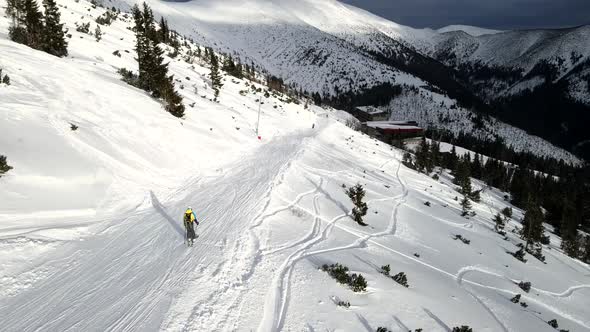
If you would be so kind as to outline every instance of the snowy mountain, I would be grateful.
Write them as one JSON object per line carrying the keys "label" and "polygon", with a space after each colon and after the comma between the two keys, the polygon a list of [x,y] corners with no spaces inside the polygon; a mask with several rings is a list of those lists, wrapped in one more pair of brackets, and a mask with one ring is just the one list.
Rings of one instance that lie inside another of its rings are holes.
{"label": "snowy mountain", "polygon": [[[433,86],[464,105],[475,105],[481,112],[490,113],[491,109],[482,105],[481,99],[489,102],[504,96],[510,97],[532,89],[547,81],[545,77],[554,77],[551,82],[567,86],[551,89],[559,96],[551,97],[554,101],[563,95],[579,103],[588,100],[587,60],[590,50],[584,41],[588,40],[588,26],[575,29],[516,31],[493,33],[462,27],[443,29],[444,33],[427,29],[415,29],[396,24],[359,9],[332,0],[316,1],[257,1],[245,2],[226,1],[211,3],[207,1],[169,2],[151,1],[157,10],[171,20],[179,31],[195,38],[202,43],[255,62],[275,75],[307,91],[330,95],[351,91],[361,95],[363,90],[386,83],[398,84],[419,88],[427,96],[430,89],[425,86]],[[574,106],[567,117],[560,116],[556,125],[546,129],[540,124],[531,124],[525,121],[530,114],[515,102],[506,106],[507,110],[492,112],[493,115],[535,134],[550,139],[571,151],[573,145],[588,138],[575,119],[588,113]],[[548,123],[556,106],[550,108],[539,118]],[[530,100],[524,100],[530,109],[536,107]],[[567,132],[559,128],[562,122],[568,127]],[[504,105],[492,105],[498,109]]]}
{"label": "snowy mountain", "polygon": [[[559,248],[560,238],[550,234],[551,243],[543,247],[546,265],[530,256],[526,265],[509,254],[523,241],[512,231],[521,227],[522,210],[515,208],[505,238],[494,232],[493,215],[509,205],[497,189],[486,188],[479,203],[474,203],[475,218],[461,218],[456,189],[446,171],[436,180],[402,165],[402,152],[344,126],[347,114],[333,109],[309,106],[250,81],[224,75],[219,102],[214,102],[207,62],[188,56],[200,46],[184,39],[177,55],[167,45],[165,58],[187,109],[181,120],[164,111],[162,104],[143,91],[124,83],[117,72],[119,68],[137,69],[131,17],[122,12],[111,25],[101,25],[102,39],[75,28],[89,22],[91,32],[97,28],[96,20],[106,9],[81,1],[58,0],[62,20],[68,29],[69,57],[58,58],[7,40],[8,18],[0,16],[0,66],[10,78],[10,85],[0,83],[0,151],[14,168],[0,178],[0,320],[5,331],[311,331],[406,330],[445,331],[467,324],[477,331],[555,331],[545,322],[556,319],[561,329],[590,332],[590,313],[586,304],[590,293],[589,266],[566,256]],[[347,266],[350,274],[363,274],[367,288],[357,293],[334,279],[320,267],[337,263]],[[352,204],[343,189],[358,184],[365,186],[368,211],[365,228],[351,219]],[[183,242],[182,212],[192,205],[199,221],[195,246],[188,249]],[[153,1],[154,7],[176,17],[187,16],[177,23],[191,28],[189,4],[166,4]],[[409,287],[404,287],[380,272],[388,264],[393,275],[404,271]],[[224,26],[223,17],[212,7],[207,24]],[[255,6],[229,7],[218,4],[238,16],[242,10],[261,14]],[[528,293],[517,286],[522,280],[533,283]],[[214,2],[198,1],[201,10]],[[509,301],[520,293],[520,304]],[[392,71],[396,79],[409,75]],[[312,35],[312,29],[302,28],[301,33]],[[484,185],[474,180],[476,190]]]}
{"label": "snowy mountain", "polygon": [[473,92],[485,100],[496,108],[495,115],[501,119],[543,137],[550,138],[554,142],[582,156],[590,155],[589,145],[583,145],[588,139],[588,134],[583,123],[590,121],[590,59],[590,25],[567,29],[512,31],[476,36],[465,33],[461,31],[444,33],[435,37],[431,46],[422,50],[427,54],[456,69],[466,82],[471,85]]}
{"label": "snowy mountain", "polygon": [[487,29],[478,27],[463,25],[451,25],[435,30],[440,33],[460,31],[464,32],[472,36],[478,37],[483,35],[494,34],[503,32],[499,30]]}
{"label": "snowy mountain", "polygon": [[[505,68],[482,67],[483,60],[477,60],[480,53],[503,59],[503,64],[525,63],[529,65],[545,59],[542,54],[569,56],[570,48],[582,56],[581,62],[590,54],[582,41],[584,31],[580,32],[561,48],[556,45],[564,44],[564,40],[548,33],[539,33],[536,39],[529,37],[527,43],[512,42],[520,47],[529,46],[529,56],[513,59],[516,54],[526,53],[527,49],[508,48],[506,56],[496,56],[503,44],[499,41],[490,44],[489,52],[474,52],[480,45],[489,45],[480,39],[503,38],[502,42],[509,43],[522,32],[491,33],[465,27],[451,27],[443,30],[468,30],[476,37],[461,31],[443,33],[429,29],[416,29],[397,24],[360,9],[333,0],[273,1],[260,0],[240,1],[170,1],[150,0],[155,12],[169,19],[173,28],[202,44],[233,55],[245,63],[255,63],[259,68],[283,79],[285,83],[310,93],[317,93],[328,98],[351,94],[341,105],[353,106],[363,101],[370,88],[381,90],[382,99],[390,100],[399,96],[388,86],[399,85],[407,92],[417,88],[425,103],[438,97],[434,94],[442,94],[453,101],[446,104],[494,116],[572,151],[575,144],[588,139],[573,117],[586,115],[573,107],[565,121],[555,121],[557,127],[526,123],[523,119],[531,118],[529,112],[515,112],[523,107],[511,104],[508,110],[498,111],[499,106],[486,104],[494,90],[495,96],[505,95],[505,91],[521,91],[527,86],[537,86],[538,78],[529,75],[522,79],[521,85],[491,80],[475,81],[487,69],[492,68],[491,75],[502,76]],[[567,95],[578,100],[587,98],[585,69],[580,69],[582,74],[573,76]],[[576,158],[562,151],[548,153],[549,149],[527,149],[534,154],[576,162]],[[137,0],[114,0],[108,4],[128,9]],[[515,146],[528,146],[527,142],[516,141],[508,134],[500,137]],[[466,65],[479,69],[472,81],[468,73],[461,73]],[[539,46],[544,39],[552,40],[548,47],[552,53]],[[551,115],[544,111],[538,121],[549,122]],[[410,118],[421,118],[420,110],[414,108]],[[558,127],[563,122],[568,130]],[[432,103],[429,108],[440,107]],[[506,115],[519,114],[517,118]],[[523,101],[532,107],[531,101]]]}

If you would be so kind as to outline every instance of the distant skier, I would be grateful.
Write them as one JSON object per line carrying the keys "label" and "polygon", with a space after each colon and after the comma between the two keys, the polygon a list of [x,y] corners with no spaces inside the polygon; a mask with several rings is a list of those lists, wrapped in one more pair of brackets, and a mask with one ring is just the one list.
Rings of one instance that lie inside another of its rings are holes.
{"label": "distant skier", "polygon": [[188,246],[192,246],[194,243],[194,239],[196,238],[195,229],[195,224],[197,225],[199,224],[194,212],[193,211],[191,207],[188,207],[184,214],[184,224],[186,231],[186,238]]}

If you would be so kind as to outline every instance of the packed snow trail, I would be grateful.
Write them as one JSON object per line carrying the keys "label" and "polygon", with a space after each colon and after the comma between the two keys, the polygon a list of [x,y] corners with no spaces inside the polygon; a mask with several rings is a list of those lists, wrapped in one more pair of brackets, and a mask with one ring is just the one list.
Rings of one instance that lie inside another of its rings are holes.
{"label": "packed snow trail", "polygon": [[[218,285],[221,274],[227,280],[240,278],[244,271],[252,267],[255,257],[240,258],[242,264],[222,264],[235,261],[240,252],[227,248],[226,243],[245,243],[239,238],[248,234],[246,230],[252,218],[260,209],[269,187],[290,164],[304,145],[306,140],[320,130],[317,125],[315,130],[307,130],[277,139],[260,147],[253,155],[245,157],[233,168],[207,183],[187,184],[180,192],[185,191],[182,201],[162,202],[152,193],[153,209],[129,217],[121,216],[110,221],[109,227],[85,241],[68,243],[49,258],[42,267],[51,271],[48,277],[15,296],[0,298],[0,315],[3,319],[3,329],[7,331],[49,331],[99,330],[106,331],[152,330],[159,326],[164,329],[216,330],[216,326],[199,325],[197,312],[205,301],[214,299],[222,305],[241,292],[231,292],[237,285]],[[198,237],[193,248],[186,248],[183,242],[182,213],[188,204],[195,208],[200,224],[197,228]],[[186,297],[195,295],[187,283],[198,282],[199,295],[185,304]],[[228,316],[224,305],[216,307]],[[211,274],[217,263],[218,276]]]}

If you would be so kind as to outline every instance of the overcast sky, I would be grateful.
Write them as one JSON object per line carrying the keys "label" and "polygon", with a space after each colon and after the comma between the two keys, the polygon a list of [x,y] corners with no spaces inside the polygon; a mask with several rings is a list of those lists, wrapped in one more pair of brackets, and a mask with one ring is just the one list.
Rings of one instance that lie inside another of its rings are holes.
{"label": "overcast sky", "polygon": [[453,24],[462,24],[499,29],[550,28],[575,26],[585,24],[590,24],[590,0],[339,0],[372,12],[400,24],[407,25],[418,28],[428,27],[437,28]]}

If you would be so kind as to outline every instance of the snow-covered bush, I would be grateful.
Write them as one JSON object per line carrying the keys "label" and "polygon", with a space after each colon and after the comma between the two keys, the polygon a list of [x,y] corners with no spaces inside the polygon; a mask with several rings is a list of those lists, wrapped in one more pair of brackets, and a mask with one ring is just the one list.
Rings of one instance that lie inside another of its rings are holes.
{"label": "snow-covered bush", "polygon": [[367,224],[363,222],[363,218],[367,213],[368,208],[367,204],[363,200],[365,195],[365,191],[362,185],[360,183],[346,190],[346,193],[350,198],[355,206],[352,211],[352,217],[358,224],[363,226],[367,226]]}
{"label": "snow-covered bush", "polygon": [[333,278],[340,283],[349,285],[354,292],[366,291],[367,283],[363,275],[357,274],[348,275],[349,268],[338,263],[329,265],[325,264],[322,266],[322,270],[327,273]]}
{"label": "snow-covered bush", "polygon": [[88,34],[90,30],[90,22],[86,22],[88,23],[83,23],[79,25],[76,22],[76,31],[83,33]]}
{"label": "snow-covered bush", "polygon": [[121,79],[126,83],[132,86],[138,87],[139,89],[139,79],[137,75],[133,72],[125,68],[119,68],[117,72],[121,75]]}
{"label": "snow-covered bush", "polygon": [[2,155],[0,155],[0,177],[13,168],[7,164],[7,160],[6,156]]}
{"label": "snow-covered bush", "polygon": [[400,272],[391,278],[399,284],[407,288],[409,287],[406,274],[404,272]]}
{"label": "snow-covered bush", "polygon": [[2,76],[2,68],[0,68],[0,83],[7,84],[5,85],[10,85],[10,77],[7,75]]}
{"label": "snow-covered bush", "polygon": [[505,208],[501,211],[504,216],[508,218],[512,218],[513,211],[511,207],[507,207]]}
{"label": "snow-covered bush", "polygon": [[103,35],[102,31],[99,25],[98,24],[95,30],[94,35],[95,37],[97,42],[98,42],[102,39],[102,35]]}
{"label": "snow-covered bush", "polygon": [[463,325],[463,326],[458,327],[454,327],[452,330],[452,332],[473,332],[472,328],[471,328],[468,326]]}
{"label": "snow-covered bush", "polygon": [[332,277],[342,284],[348,284],[350,280],[348,273],[349,270],[348,267],[342,265],[338,263],[334,264],[329,265],[325,264],[322,266],[322,270],[327,273]]}
{"label": "snow-covered bush", "polygon": [[531,282],[526,281],[528,282],[521,281],[518,285],[522,290],[528,293],[530,291],[531,287]]}
{"label": "snow-covered bush", "polygon": [[466,238],[465,239],[462,235],[458,234],[456,236],[455,234],[454,240],[460,240],[465,244],[469,245],[470,244],[470,240]]}
{"label": "snow-covered bush", "polygon": [[117,18],[118,14],[114,11],[107,10],[105,13],[96,18],[96,23],[102,25],[106,25],[108,26],[112,24]]}
{"label": "snow-covered bush", "polygon": [[366,291],[367,283],[364,277],[360,274],[352,274],[350,277],[350,284],[349,284],[354,292],[357,292]]}
{"label": "snow-covered bush", "polygon": [[337,305],[341,307],[348,308],[350,307],[350,302],[346,301],[339,300],[341,301],[338,301]]}
{"label": "snow-covered bush", "polygon": [[520,261],[524,263],[528,262],[527,261],[524,257],[525,257],[525,252],[524,247],[521,247],[520,249],[515,252],[507,252],[509,253],[514,257]]}
{"label": "snow-covered bush", "polygon": [[356,131],[360,131],[361,127],[361,124],[359,120],[353,117],[348,117],[345,121],[345,125],[350,128]]}

